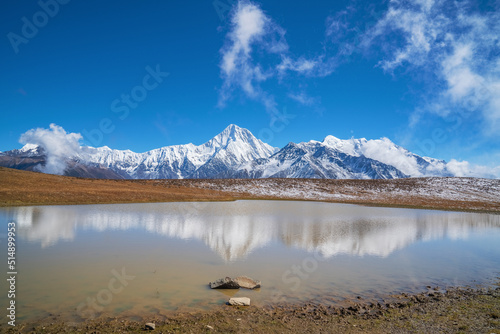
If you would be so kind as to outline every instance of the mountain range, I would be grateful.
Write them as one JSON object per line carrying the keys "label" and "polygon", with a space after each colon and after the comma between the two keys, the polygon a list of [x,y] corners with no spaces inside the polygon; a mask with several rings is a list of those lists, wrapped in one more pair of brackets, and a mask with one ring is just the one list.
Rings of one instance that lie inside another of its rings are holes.
{"label": "mountain range", "polygon": [[64,163],[64,175],[95,178],[129,179],[244,178],[317,178],[340,179],[385,179],[430,176],[455,176],[449,169],[445,161],[417,155],[385,138],[376,140],[356,139],[341,140],[333,136],[328,136],[322,141],[314,141],[295,143],[291,142],[281,149],[269,145],[256,138],[249,130],[231,124],[208,142],[198,146],[191,144],[168,146],[141,153],[136,153],[129,150],[115,150],[105,146],[96,148],[83,145],[76,151],[69,155],[55,154],[53,148],[27,144],[22,148],[0,153],[0,166],[26,170],[43,171],[47,163]]}

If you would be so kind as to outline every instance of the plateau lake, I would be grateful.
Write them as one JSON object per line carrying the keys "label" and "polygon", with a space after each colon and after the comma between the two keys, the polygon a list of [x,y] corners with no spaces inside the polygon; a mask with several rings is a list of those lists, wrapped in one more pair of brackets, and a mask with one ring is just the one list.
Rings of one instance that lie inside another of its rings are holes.
{"label": "plateau lake", "polygon": [[[140,318],[151,314],[167,315],[172,312],[207,310],[221,306],[231,297],[250,297],[252,304],[259,306],[305,302],[336,304],[347,298],[375,299],[397,293],[426,291],[426,286],[438,287],[494,284],[500,272],[500,215],[488,214],[374,207],[316,202],[288,201],[260,201],[256,201],[50,206],[0,208],[4,269],[7,274],[7,223],[16,223],[16,260],[17,264],[16,303],[17,321],[33,321],[55,315],[63,320],[76,322],[97,316]],[[210,290],[208,283],[222,277],[244,275],[262,281],[262,288],[254,290]],[[2,293],[0,301],[4,306],[8,305],[7,293]],[[9,291],[5,279],[1,291]]]}

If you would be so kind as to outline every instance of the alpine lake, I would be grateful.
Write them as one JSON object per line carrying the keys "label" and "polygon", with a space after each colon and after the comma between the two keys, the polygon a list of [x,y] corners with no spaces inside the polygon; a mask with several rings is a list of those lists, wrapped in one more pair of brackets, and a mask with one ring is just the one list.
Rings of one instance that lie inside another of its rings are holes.
{"label": "alpine lake", "polygon": [[[391,294],[421,292],[428,286],[443,288],[453,286],[493,285],[500,274],[500,215],[490,214],[376,207],[303,201],[257,201],[247,201],[17,207],[0,208],[1,234],[5,273],[9,271],[7,264],[7,231],[9,223],[14,223],[16,230],[16,322],[33,321],[55,315],[66,321],[78,322],[98,316],[141,318],[149,314],[166,315],[176,312],[210,310],[226,303],[230,297],[250,297],[252,305],[263,306],[284,303],[299,303],[308,302],[334,305],[350,298],[378,299]],[[261,289],[212,290],[207,283],[225,277],[247,276],[262,281]],[[0,295],[1,305],[9,305],[7,292]],[[2,291],[9,291],[9,282],[4,279]]]}

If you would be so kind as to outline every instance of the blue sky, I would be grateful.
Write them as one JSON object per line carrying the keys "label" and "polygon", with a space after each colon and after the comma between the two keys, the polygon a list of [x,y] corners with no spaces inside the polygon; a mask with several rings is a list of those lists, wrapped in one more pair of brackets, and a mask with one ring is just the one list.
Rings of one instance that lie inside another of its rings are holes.
{"label": "blue sky", "polygon": [[449,160],[467,160],[473,169],[475,164],[485,166],[490,170],[500,165],[500,14],[498,2],[420,0],[369,2],[356,1],[258,2],[228,0],[204,1],[112,1],[42,0],[38,2],[2,2],[0,27],[3,37],[0,46],[0,151],[21,147],[19,137],[32,128],[48,128],[53,122],[69,133],[81,133],[85,144],[141,152],[168,145],[205,142],[232,123],[248,129],[273,146],[281,147],[292,141],[322,140],[327,134],[346,139],[351,137],[372,139],[386,137],[418,154]]}

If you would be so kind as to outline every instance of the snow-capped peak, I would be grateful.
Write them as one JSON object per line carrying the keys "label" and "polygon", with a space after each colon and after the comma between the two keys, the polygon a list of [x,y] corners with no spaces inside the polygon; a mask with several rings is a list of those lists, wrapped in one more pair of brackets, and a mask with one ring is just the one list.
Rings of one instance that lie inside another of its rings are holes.
{"label": "snow-capped peak", "polygon": [[357,139],[352,138],[345,140],[339,139],[333,136],[328,136],[324,139],[323,144],[346,154],[357,157],[362,156],[378,161],[396,168],[405,174],[414,177],[418,177],[426,175],[432,172],[432,175],[449,176],[446,170],[446,162],[435,159],[424,159],[402,147],[397,145],[389,139],[385,137],[378,139],[366,140],[365,138]]}
{"label": "snow-capped peak", "polygon": [[222,173],[224,168],[229,168],[255,159],[266,158],[273,154],[277,149],[259,140],[248,130],[231,124],[216,136],[202,145],[196,146],[192,144],[167,146],[142,153],[136,153],[129,150],[113,150],[106,147],[85,149],[86,158],[91,163],[107,167],[133,178],[176,178],[207,177],[213,174]]}
{"label": "snow-capped peak", "polygon": [[255,159],[261,157],[268,157],[276,151],[278,150],[256,138],[250,131],[233,124],[231,124],[220,133],[202,146],[206,148],[222,148],[225,150],[230,151],[233,155],[238,156],[238,160],[245,160]]}
{"label": "snow-capped peak", "polygon": [[254,145],[264,145],[270,148],[272,147],[264,143],[255,137],[249,130],[245,129],[233,124],[232,124],[227,127],[220,133],[203,145],[210,146],[221,147],[225,147],[231,142],[242,142]]}
{"label": "snow-capped peak", "polygon": [[343,140],[333,136],[329,135],[324,139],[322,143],[327,146],[335,149],[343,153],[353,156],[359,156],[363,154],[360,149],[362,145],[366,143],[366,138],[356,139],[352,138],[347,140]]}
{"label": "snow-capped peak", "polygon": [[253,135],[246,129],[241,128],[233,124],[228,125],[222,132],[209,141],[217,144],[221,146],[225,146],[231,140],[235,141],[240,140],[246,137],[253,137]]}
{"label": "snow-capped peak", "polygon": [[36,152],[37,151],[39,146],[35,144],[27,143],[29,144],[25,144],[19,151],[23,153],[34,152]]}

